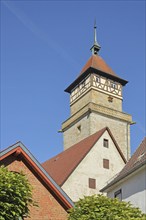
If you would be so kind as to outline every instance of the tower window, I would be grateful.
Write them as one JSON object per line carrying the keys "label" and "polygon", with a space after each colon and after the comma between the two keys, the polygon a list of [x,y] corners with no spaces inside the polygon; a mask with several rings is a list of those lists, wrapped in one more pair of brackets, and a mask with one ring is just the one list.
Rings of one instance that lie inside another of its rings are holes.
{"label": "tower window", "polygon": [[107,148],[109,147],[109,143],[108,139],[103,139],[103,146]]}
{"label": "tower window", "polygon": [[81,125],[78,125],[77,128],[79,134],[81,131]]}
{"label": "tower window", "polygon": [[103,159],[103,168],[108,169],[109,169],[109,160],[107,159]]}
{"label": "tower window", "polygon": [[82,84],[82,87],[85,87],[86,83],[85,85],[85,80]]}
{"label": "tower window", "polygon": [[98,75],[96,78],[96,82],[100,83],[98,82],[100,82],[100,77]]}
{"label": "tower window", "polygon": [[90,178],[89,179],[89,188],[96,189],[96,179]]}
{"label": "tower window", "polygon": [[121,202],[122,198],[122,190],[121,189],[117,191],[114,193],[114,198],[118,198]]}
{"label": "tower window", "polygon": [[111,86],[113,89],[117,89],[117,84],[115,82],[111,82]]}

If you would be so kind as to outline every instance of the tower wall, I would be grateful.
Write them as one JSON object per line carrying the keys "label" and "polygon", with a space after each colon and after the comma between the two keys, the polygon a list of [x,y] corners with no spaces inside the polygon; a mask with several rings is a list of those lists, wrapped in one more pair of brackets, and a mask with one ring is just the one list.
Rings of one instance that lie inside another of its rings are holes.
{"label": "tower wall", "polygon": [[66,149],[87,137],[92,134],[105,127],[109,127],[113,135],[125,157],[126,158],[128,159],[130,155],[130,125],[132,121],[131,115],[112,109],[106,107],[91,103],[89,103],[83,108],[75,114],[62,124],[62,129],[64,133],[64,149]]}
{"label": "tower wall", "polygon": [[102,128],[106,126],[109,127],[114,137],[120,148],[126,159],[129,159],[130,155],[130,126],[128,122],[121,120],[117,118],[117,119],[111,117],[107,117],[93,112],[90,116],[90,130],[91,134],[95,133],[96,131],[101,129]]}
{"label": "tower wall", "polygon": [[99,91],[94,88],[89,88],[91,89],[85,92],[81,97],[70,106],[71,111],[71,115],[75,114],[78,110],[82,108],[89,103],[92,102],[95,104],[102,105],[100,106],[105,106],[112,109],[119,111],[122,111],[122,99],[115,95],[116,96],[114,96],[110,94]]}
{"label": "tower wall", "polygon": [[81,72],[74,82],[67,87],[66,92],[70,93],[70,107],[71,115],[62,125],[62,129],[64,136],[64,149],[66,149],[78,142],[82,140],[92,134],[105,127],[109,127],[114,137],[126,158],[128,159],[130,155],[130,125],[132,122],[132,116],[122,111],[122,100],[123,102],[122,92],[123,86],[127,85],[127,81],[117,76],[114,72],[105,62],[98,54],[100,47],[97,46],[97,42],[95,40],[92,50],[92,55],[86,63]]}

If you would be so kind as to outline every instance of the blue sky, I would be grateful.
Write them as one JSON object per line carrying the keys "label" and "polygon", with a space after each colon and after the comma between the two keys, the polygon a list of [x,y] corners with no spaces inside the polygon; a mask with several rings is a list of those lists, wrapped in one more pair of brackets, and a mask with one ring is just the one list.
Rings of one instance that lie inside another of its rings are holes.
{"label": "blue sky", "polygon": [[1,150],[15,143],[20,140],[33,154],[40,162],[42,162],[55,155],[63,150],[63,135],[57,131],[61,129],[61,124],[70,116],[69,101],[69,95],[63,91],[78,75],[84,65],[91,55],[90,48],[93,43],[93,29],[94,21],[96,18],[97,30],[97,37],[98,41],[101,46],[100,55],[106,62],[116,73],[120,77],[130,82],[124,87],[123,111],[129,113],[137,123],[131,126],[131,149],[133,153],[145,136],[145,75],[146,71],[145,66],[145,51],[146,47],[145,42],[146,37],[145,32],[145,1],[140,0],[134,1],[48,1],[26,1],[12,1],[1,0],[1,102]]}

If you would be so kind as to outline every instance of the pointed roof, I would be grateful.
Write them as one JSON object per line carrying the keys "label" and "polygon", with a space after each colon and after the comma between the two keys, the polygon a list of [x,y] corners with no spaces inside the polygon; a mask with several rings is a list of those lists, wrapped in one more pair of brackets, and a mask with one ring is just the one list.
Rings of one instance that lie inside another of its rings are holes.
{"label": "pointed roof", "polygon": [[106,63],[98,54],[93,54],[86,63],[82,69],[79,75],[75,81],[68,86],[65,90],[65,92],[71,93],[71,90],[75,87],[91,73],[94,73],[102,76],[112,80],[118,82],[122,85],[124,86],[125,85],[129,82],[125,80],[116,75],[115,73]]}
{"label": "pointed roof", "polygon": [[129,175],[140,168],[144,165],[146,165],[146,136],[143,141],[142,141],[140,145],[132,156],[129,160],[125,166],[111,182],[101,190],[102,192],[107,190],[109,187],[113,186],[113,185]]}
{"label": "pointed roof", "polygon": [[98,54],[99,51],[101,47],[100,46],[97,41],[96,32],[96,24],[95,22],[94,29],[94,43],[90,50],[92,51],[92,55],[86,63],[82,69],[79,75],[75,81],[68,86],[65,90],[65,92],[71,93],[71,90],[78,85],[81,81],[85,79],[87,75],[91,74],[89,73],[94,73],[105,77],[117,82],[121,83],[123,86],[127,84],[128,81],[125,80],[121,78],[117,75],[115,73],[106,63]]}
{"label": "pointed roof", "polygon": [[129,82],[128,81],[121,78],[116,75],[114,71],[110,68],[102,58],[98,55],[93,54],[86,63],[82,69],[78,77],[65,89],[65,92],[71,93],[71,90],[75,87],[90,74],[92,73],[97,74],[112,80],[118,82],[122,85],[124,86],[125,85]]}
{"label": "pointed roof", "polygon": [[25,160],[31,167],[33,171],[37,173],[42,181],[49,187],[51,193],[51,190],[55,196],[56,196],[58,201],[60,201],[60,202],[65,209],[66,210],[67,210],[75,205],[73,203],[72,201],[67,195],[57,184],[52,178],[44,169],[41,165],[30,152],[21,142],[17,142],[17,143],[11,146],[0,152],[0,164],[3,164],[6,159],[11,155],[12,155],[17,158],[19,156]]}
{"label": "pointed roof", "polygon": [[75,169],[88,153],[92,148],[100,137],[101,137],[103,133],[107,130],[113,141],[114,142],[117,149],[125,163],[126,163],[126,160],[120,149],[113,136],[109,128],[107,127],[106,127],[88,137],[74,145],[69,148],[61,153],[57,155],[49,160],[45,161],[42,165],[43,167],[58,184],[59,185],[61,186],[67,179]]}
{"label": "pointed roof", "polygon": [[114,72],[105,62],[102,58],[98,55],[93,54],[89,59],[81,71],[80,75],[84,73],[84,72],[90,68],[92,68],[106,73],[111,75],[115,77],[118,77]]}

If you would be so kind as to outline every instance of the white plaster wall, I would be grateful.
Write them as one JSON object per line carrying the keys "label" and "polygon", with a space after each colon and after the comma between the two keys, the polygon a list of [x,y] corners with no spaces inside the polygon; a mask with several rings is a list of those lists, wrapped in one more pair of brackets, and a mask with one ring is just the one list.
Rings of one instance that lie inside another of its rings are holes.
{"label": "white plaster wall", "polygon": [[[83,197],[85,195],[90,195],[99,193],[99,190],[104,187],[107,181],[121,170],[125,164],[124,163],[122,158],[121,157],[107,131],[105,131],[105,132],[96,143],[90,151],[80,163],[63,185],[62,188],[73,201],[77,201],[78,199]],[[88,178],[92,178],[96,179],[96,189],[90,189],[88,183]],[[103,158],[105,159],[109,159],[109,169],[107,169],[103,168]],[[103,140],[104,138],[109,140],[109,148],[107,148],[103,147]]]}
{"label": "white plaster wall", "polygon": [[132,175],[128,175],[130,176],[122,180],[124,181],[118,184],[114,187],[107,193],[108,197],[114,198],[114,193],[120,189],[122,189],[122,200],[127,202],[130,201],[135,207],[139,207],[142,211],[142,212],[146,213],[146,165],[141,169],[137,171],[139,172],[136,172]]}

